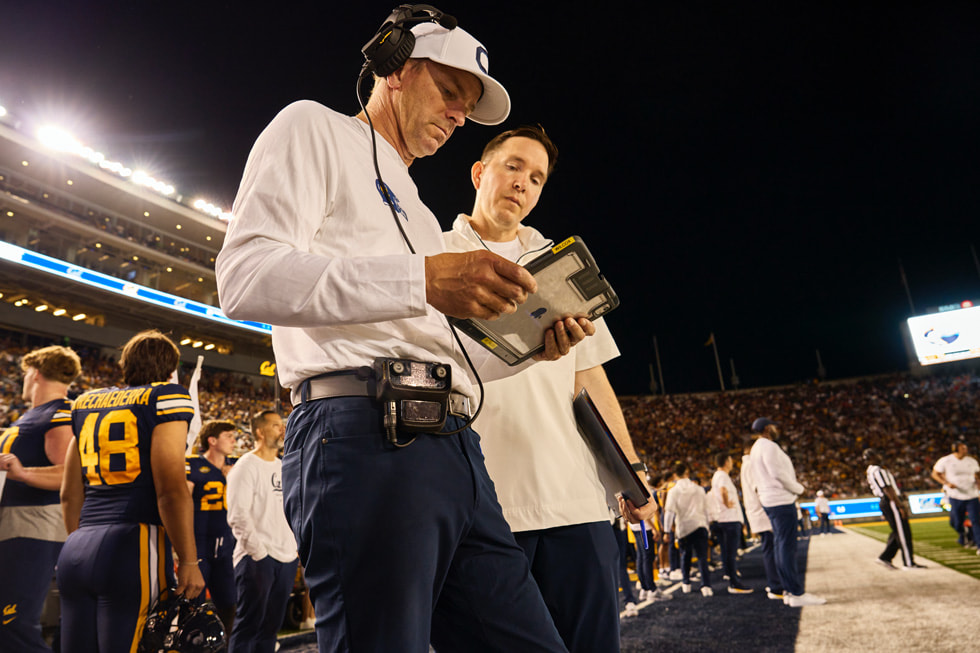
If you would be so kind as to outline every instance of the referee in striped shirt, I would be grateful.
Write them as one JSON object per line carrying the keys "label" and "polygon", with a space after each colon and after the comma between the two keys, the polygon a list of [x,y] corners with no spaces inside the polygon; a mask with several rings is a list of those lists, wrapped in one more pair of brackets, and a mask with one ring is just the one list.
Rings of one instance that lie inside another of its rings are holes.
{"label": "referee in striped shirt", "polygon": [[863,458],[868,465],[867,472],[867,479],[874,495],[880,498],[880,509],[891,529],[885,549],[876,561],[883,566],[892,570],[898,569],[891,561],[900,550],[903,564],[902,570],[913,570],[925,568],[914,561],[908,510],[901,498],[901,493],[892,474],[881,465],[880,457],[874,449],[866,449],[863,453]]}

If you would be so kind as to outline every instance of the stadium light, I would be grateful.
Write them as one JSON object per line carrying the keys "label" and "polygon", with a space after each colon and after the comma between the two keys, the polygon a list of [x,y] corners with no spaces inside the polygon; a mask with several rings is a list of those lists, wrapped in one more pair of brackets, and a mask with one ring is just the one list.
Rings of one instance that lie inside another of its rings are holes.
{"label": "stadium light", "polygon": [[209,343],[203,347],[207,351],[209,351],[215,348],[215,346],[213,343]]}
{"label": "stadium light", "polygon": [[46,311],[49,307],[45,304],[41,304],[41,305],[36,306],[34,310],[37,312],[42,312]]}
{"label": "stadium light", "polygon": [[185,337],[180,341],[180,345],[185,346],[191,343],[193,339]]}
{"label": "stadium light", "polygon": [[203,344],[203,342],[199,340],[197,341],[195,341],[192,345],[193,348],[200,348]]}
{"label": "stadium light", "polygon": [[72,317],[72,320],[76,322],[80,321],[86,318],[88,316],[84,313],[78,313]]}
{"label": "stadium light", "polygon": [[63,315],[67,313],[66,309],[62,308],[57,308],[53,313],[54,316],[59,316]]}

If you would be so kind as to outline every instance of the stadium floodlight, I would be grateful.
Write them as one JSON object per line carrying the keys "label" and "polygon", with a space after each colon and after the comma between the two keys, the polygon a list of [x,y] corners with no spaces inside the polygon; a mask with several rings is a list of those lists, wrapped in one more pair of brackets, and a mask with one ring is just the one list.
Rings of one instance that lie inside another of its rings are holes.
{"label": "stadium floodlight", "polygon": [[42,312],[47,311],[49,307],[45,304],[41,304],[41,305],[36,306],[34,310],[37,312]]}
{"label": "stadium floodlight", "polygon": [[233,216],[231,213],[223,210],[219,207],[204,199],[200,198],[191,203],[193,207],[207,214],[227,222],[231,220]]}
{"label": "stadium floodlight", "polygon": [[199,341],[195,341],[192,345],[193,348],[199,348],[203,345],[203,341],[197,340]]}
{"label": "stadium floodlight", "polygon": [[72,320],[76,322],[83,320],[88,316],[84,313],[78,313],[72,317]]}
{"label": "stadium floodlight", "polygon": [[54,316],[59,316],[63,315],[67,313],[67,310],[63,308],[57,308],[53,313]]}
{"label": "stadium floodlight", "polygon": [[204,346],[204,349],[207,351],[213,350],[215,347],[214,343],[209,343]]}
{"label": "stadium floodlight", "polygon": [[180,345],[185,346],[191,343],[193,339],[185,337],[180,341]]}
{"label": "stadium floodlight", "polygon": [[39,142],[50,149],[77,154],[81,154],[83,147],[71,134],[59,128],[52,126],[45,126],[38,129],[36,133]]}

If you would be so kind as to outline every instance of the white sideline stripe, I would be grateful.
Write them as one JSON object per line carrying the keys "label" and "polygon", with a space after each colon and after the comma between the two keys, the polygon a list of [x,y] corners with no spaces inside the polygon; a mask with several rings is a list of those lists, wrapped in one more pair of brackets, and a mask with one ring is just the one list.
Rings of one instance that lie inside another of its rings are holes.
{"label": "white sideline stripe", "polygon": [[[927,565],[927,569],[907,572],[887,570],[874,563],[886,544],[844,526],[841,533],[827,537],[810,539],[806,577],[806,590],[827,599],[826,605],[801,608],[799,631],[795,648],[796,653],[812,653],[824,651],[920,651],[962,653],[963,641],[940,634],[963,631],[964,624],[974,623],[980,611],[980,580],[932,562],[929,547],[918,547],[913,540],[917,561]],[[964,557],[977,555],[971,550],[964,552]]]}

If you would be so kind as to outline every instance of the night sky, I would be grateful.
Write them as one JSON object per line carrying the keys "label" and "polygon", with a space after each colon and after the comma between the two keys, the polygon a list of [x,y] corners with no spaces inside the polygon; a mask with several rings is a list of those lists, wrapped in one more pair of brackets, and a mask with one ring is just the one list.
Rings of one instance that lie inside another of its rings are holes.
{"label": "night sky", "polygon": [[[744,388],[814,379],[819,349],[829,379],[893,371],[909,366],[900,329],[911,308],[899,274],[902,261],[916,312],[980,296],[980,271],[970,250],[980,236],[980,2],[743,3],[711,2],[569,4],[514,2],[437,4],[488,47],[491,73],[510,91],[514,111],[501,128],[467,125],[436,155],[411,166],[422,196],[448,229],[455,215],[472,207],[469,166],[497,130],[540,121],[561,149],[557,168],[528,222],[557,240],[576,233],[584,239],[623,303],[607,320],[624,355],[606,367],[620,394],[648,393],[653,336],[657,336],[667,392],[717,390],[718,380],[708,334],[716,336],[727,387],[732,358]],[[357,111],[354,89],[362,48],[394,5],[387,2],[318,3],[162,2],[8,2],[0,13],[0,103],[26,122],[55,122],[116,160],[147,168],[186,195],[203,194],[230,208],[248,151],[261,129],[286,103],[308,97],[351,115]]]}

